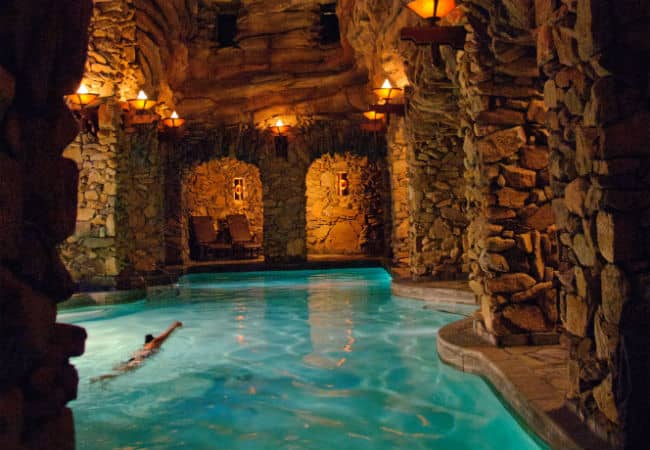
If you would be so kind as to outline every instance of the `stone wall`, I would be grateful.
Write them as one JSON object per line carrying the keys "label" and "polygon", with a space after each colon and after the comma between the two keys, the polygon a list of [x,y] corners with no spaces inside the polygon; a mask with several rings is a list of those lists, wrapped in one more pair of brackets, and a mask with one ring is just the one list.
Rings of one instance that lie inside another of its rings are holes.
{"label": "stone wall", "polygon": [[442,66],[436,67],[429,47],[419,47],[413,58],[419,63],[408,66],[407,72],[410,84],[407,94],[408,108],[406,122],[411,144],[408,157],[409,171],[410,244],[411,272],[414,277],[433,277],[439,279],[452,279],[466,277],[467,268],[463,263],[465,231],[468,223],[464,194],[465,190],[462,141],[458,138],[460,123],[457,90]]}
{"label": "stone wall", "polygon": [[281,262],[302,261],[306,259],[307,252],[306,241],[306,176],[308,167],[311,162],[307,144],[301,136],[291,136],[289,140],[288,155],[287,159],[275,157],[272,140],[269,140],[260,160],[260,173],[263,187],[264,229],[264,255],[267,262]]}
{"label": "stone wall", "polygon": [[157,123],[134,126],[126,129],[125,138],[119,155],[117,176],[118,198],[116,213],[118,219],[116,244],[119,258],[123,262],[121,275],[129,277],[138,272],[152,272],[158,270],[164,260],[164,241],[165,209],[164,205],[165,183],[164,161],[166,156],[159,145]]}
{"label": "stone wall", "polygon": [[408,191],[409,180],[407,159],[408,149],[408,144],[405,134],[405,127],[403,119],[392,121],[388,129],[386,137],[388,150],[387,155],[387,162],[390,180],[391,214],[391,233],[389,239],[392,257],[392,265],[400,267],[409,267],[410,262],[409,249],[409,214]]}
{"label": "stone wall", "polygon": [[[468,236],[471,277],[470,285],[480,300],[483,325],[493,337],[519,335],[524,343],[528,333],[540,333],[553,330],[558,322],[557,302],[553,279],[557,263],[555,220],[551,205],[554,193],[549,186],[548,155],[545,107],[542,101],[542,84],[536,62],[534,41],[531,2],[497,2],[488,8],[483,2],[468,0],[464,15],[451,15],[447,20],[449,24],[464,23],[469,31],[464,53],[446,55],[447,64],[457,66],[465,138],[464,142],[469,226]],[[494,30],[509,30],[506,34]]]}
{"label": "stone wall", "polygon": [[[262,187],[259,170],[256,166],[231,158],[224,158],[203,163],[185,170],[183,177],[182,204],[181,208],[184,221],[183,236],[185,261],[189,259],[189,234],[187,225],[189,216],[210,216],[216,225],[221,220],[232,214],[245,214],[249,222],[250,230],[256,235],[258,242],[262,243],[263,233],[263,218]],[[243,178],[244,183],[243,200],[235,200],[233,182],[234,178]]]}
{"label": "stone wall", "polygon": [[[307,218],[307,252],[311,254],[383,254],[385,241],[384,222],[388,207],[387,200],[389,195],[386,184],[386,168],[384,163],[346,153],[342,155],[324,155],[312,163],[306,176]],[[345,196],[339,193],[338,176],[343,171],[347,177],[348,192]]]}
{"label": "stone wall", "polygon": [[72,411],[65,405],[77,395],[78,374],[68,358],[81,355],[84,351],[85,331],[77,327],[56,323],[56,304],[72,295],[73,285],[55,248],[75,230],[78,171],[75,162],[60,155],[78,132],[77,124],[62,100],[63,95],[75,90],[83,73],[92,1],[42,2],[27,0],[8,0],[0,3],[0,41],[4,44],[0,56],[0,411],[0,447],[4,449],[67,450],[74,448],[74,428]]}
{"label": "stone wall", "polygon": [[97,104],[98,128],[95,136],[90,133],[81,133],[77,139],[66,148],[64,155],[77,163],[80,172],[79,181],[79,206],[75,234],[66,240],[60,248],[62,258],[74,279],[80,283],[111,287],[115,278],[126,266],[125,254],[117,249],[116,233],[118,229],[125,229],[124,217],[117,213],[118,201],[117,172],[125,169],[117,165],[127,141],[123,129],[119,100],[136,97],[142,76],[136,61],[134,8],[132,2],[125,0],[110,0],[96,3],[89,29],[90,37],[83,81],[90,91],[100,93],[101,99]]}
{"label": "stone wall", "polygon": [[551,185],[557,198],[553,202],[562,245],[560,273],[561,291],[561,315],[571,355],[569,367],[570,401],[582,419],[603,437],[628,449],[645,447],[650,414],[650,365],[648,324],[650,320],[650,298],[647,291],[649,276],[648,217],[648,152],[650,137],[648,95],[650,7],[648,2],[626,1],[585,0],[577,2],[536,2],[537,46],[538,63],[547,79],[544,89],[545,102],[549,109]]}

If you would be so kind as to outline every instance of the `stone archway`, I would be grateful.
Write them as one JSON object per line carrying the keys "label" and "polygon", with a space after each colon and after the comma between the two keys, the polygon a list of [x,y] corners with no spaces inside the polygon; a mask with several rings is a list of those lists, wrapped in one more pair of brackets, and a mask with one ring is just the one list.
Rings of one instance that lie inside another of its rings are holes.
{"label": "stone archway", "polygon": [[232,158],[221,158],[211,160],[185,169],[182,178],[181,201],[180,210],[181,218],[181,239],[183,260],[187,262],[190,258],[188,220],[189,216],[211,216],[216,226],[223,226],[223,222],[229,214],[244,214],[248,219],[251,231],[257,236],[258,242],[262,242],[264,217],[262,195],[262,184],[259,170],[255,165]]}
{"label": "stone archway", "polygon": [[385,182],[387,169],[384,163],[377,161],[372,161],[367,158],[347,153],[343,154],[325,154],[312,163],[306,175],[306,191],[307,205],[306,214],[307,254],[352,254],[379,255],[384,253],[385,235],[385,226],[384,219],[389,192]]}

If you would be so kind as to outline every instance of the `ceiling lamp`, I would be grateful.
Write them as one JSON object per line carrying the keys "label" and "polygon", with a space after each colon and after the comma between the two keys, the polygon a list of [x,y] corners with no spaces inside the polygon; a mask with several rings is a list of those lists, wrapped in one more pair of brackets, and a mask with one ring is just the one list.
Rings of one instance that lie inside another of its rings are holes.
{"label": "ceiling lamp", "polygon": [[130,108],[136,112],[143,113],[149,110],[158,103],[154,100],[150,100],[147,96],[143,90],[140,90],[137,97],[135,99],[131,99],[127,100]]}
{"label": "ceiling lamp", "polygon": [[176,111],[173,111],[173,112],[169,118],[167,118],[163,119],[163,125],[167,127],[168,128],[178,128],[182,127],[185,123],[185,119],[179,117],[179,116]]}
{"label": "ceiling lamp", "polygon": [[96,101],[100,94],[94,93],[90,93],[88,89],[84,83],[81,83],[76,93],[67,95],[65,97],[74,108],[81,109],[88,107],[91,104]]}
{"label": "ceiling lamp", "polygon": [[411,40],[418,45],[427,44],[432,45],[433,55],[433,61],[437,66],[440,62],[440,57],[438,49],[439,45],[448,45],[457,50],[462,50],[465,44],[466,32],[463,26],[438,26],[439,20],[447,15],[456,8],[455,0],[424,0],[406,1],[402,0],[406,7],[420,16],[421,18],[430,20],[431,24],[427,27],[406,27],[401,30],[400,37],[403,40]]}

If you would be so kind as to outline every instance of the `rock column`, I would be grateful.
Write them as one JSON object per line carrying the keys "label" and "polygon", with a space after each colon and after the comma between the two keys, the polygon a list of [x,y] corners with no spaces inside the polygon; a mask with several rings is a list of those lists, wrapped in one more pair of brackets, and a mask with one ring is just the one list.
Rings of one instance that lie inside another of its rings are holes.
{"label": "rock column", "polygon": [[630,449],[644,447],[650,414],[649,369],[649,348],[650,298],[647,287],[650,276],[648,234],[650,203],[648,175],[648,151],[650,139],[650,114],[648,110],[648,84],[650,45],[648,37],[650,8],[647,2],[625,1],[584,0],[576,2],[536,2],[538,63],[548,78],[544,87],[544,96],[549,112],[552,187],[557,197],[553,202],[562,243],[561,282],[561,315],[570,349],[570,402],[592,429],[611,442]]}
{"label": "rock column", "polygon": [[557,248],[555,236],[555,220],[551,204],[553,193],[549,186],[547,134],[544,124],[546,117],[532,31],[533,25],[530,1],[485,3],[471,0],[465,4],[468,34],[464,52],[460,55],[458,67],[461,92],[461,105],[466,123],[464,145],[467,189],[466,194],[471,222],[468,232],[470,246],[471,274],[470,285],[480,300],[482,321],[477,323],[478,329],[493,341],[508,344],[545,341],[541,339],[545,332],[553,330],[558,321],[557,300],[553,282],[555,268],[557,264]]}
{"label": "rock column", "polygon": [[92,9],[91,0],[56,2],[9,0],[0,3],[0,36],[3,46],[0,58],[0,448],[23,450],[66,450],[74,448],[74,428],[72,412],[65,404],[77,396],[78,374],[68,359],[84,352],[85,331],[77,327],[56,323],[56,303],[70,297],[73,285],[57,254],[56,246],[74,231],[75,225],[78,171],[74,162],[60,155],[78,131],[77,124],[63,102],[63,95],[75,90],[82,76],[87,44],[87,30]]}

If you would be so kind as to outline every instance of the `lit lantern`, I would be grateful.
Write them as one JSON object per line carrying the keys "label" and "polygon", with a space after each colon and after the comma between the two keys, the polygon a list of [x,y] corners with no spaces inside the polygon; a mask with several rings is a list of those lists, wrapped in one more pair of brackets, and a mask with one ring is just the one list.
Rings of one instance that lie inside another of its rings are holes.
{"label": "lit lantern", "polygon": [[144,112],[152,108],[157,102],[154,100],[150,100],[147,96],[143,90],[140,90],[138,94],[137,98],[127,100],[130,107],[134,110],[138,112]]}
{"label": "lit lantern", "polygon": [[364,117],[374,122],[374,121],[378,121],[384,119],[385,115],[384,113],[380,113],[373,109],[374,110],[370,110],[363,113]]}
{"label": "lit lantern", "polygon": [[182,127],[185,123],[185,119],[180,118],[175,110],[173,112],[169,118],[167,118],[163,119],[163,123],[166,127],[171,128],[178,128]]}
{"label": "lit lantern", "polygon": [[278,119],[275,124],[274,126],[270,127],[272,132],[277,136],[282,136],[287,133],[290,128],[290,126],[289,125],[285,125],[281,119]]}
{"label": "lit lantern", "polygon": [[85,108],[96,100],[100,95],[95,93],[90,93],[88,89],[84,83],[81,83],[78,89],[75,94],[66,95],[65,97],[74,105],[80,108]]}
{"label": "lit lantern", "polygon": [[457,7],[454,0],[416,0],[407,2],[406,6],[421,17],[425,19],[429,19],[438,20],[444,17]]}
{"label": "lit lantern", "polygon": [[388,79],[386,79],[381,87],[374,90],[378,98],[387,102],[396,97],[403,89],[393,87]]}

